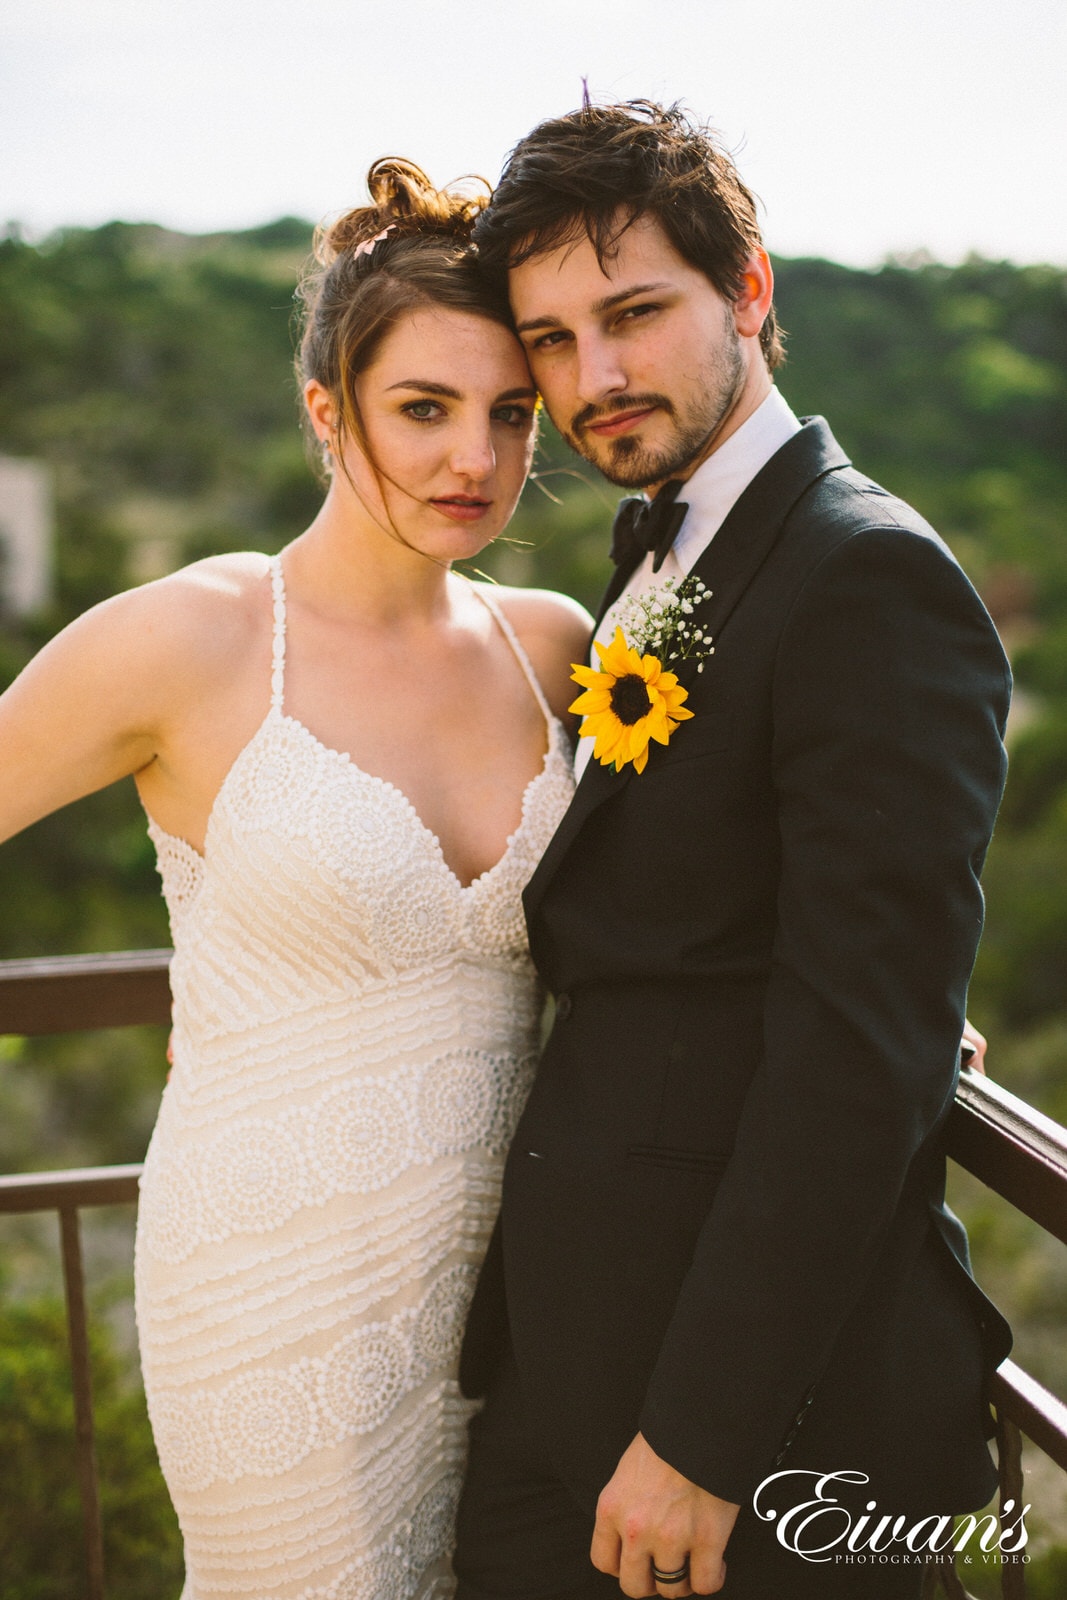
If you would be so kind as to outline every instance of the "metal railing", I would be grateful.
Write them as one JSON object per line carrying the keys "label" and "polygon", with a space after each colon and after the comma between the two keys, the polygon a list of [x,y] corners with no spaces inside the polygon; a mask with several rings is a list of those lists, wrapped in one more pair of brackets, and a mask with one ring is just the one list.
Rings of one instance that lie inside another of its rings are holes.
{"label": "metal railing", "polygon": [[[0,962],[0,1034],[45,1034],[170,1021],[169,950]],[[83,1512],[89,1600],[104,1600],[103,1542],[93,1440],[92,1395],[84,1279],[78,1212],[87,1207],[136,1202],[140,1165],[0,1177],[0,1214],[58,1212],[70,1342],[78,1475]],[[945,1136],[948,1155],[1059,1241],[1067,1243],[1067,1130],[988,1079],[968,1071],[962,1077]],[[1067,1474],[1067,1406],[1009,1359],[995,1374],[992,1398],[997,1412],[1002,1514],[1006,1500],[1022,1506],[1021,1434],[1026,1436]],[[952,1567],[939,1566],[928,1573],[927,1594],[939,1586],[952,1598],[967,1595]],[[1024,1567],[1005,1563],[1001,1577],[1003,1600],[1025,1600]]]}
{"label": "metal railing", "polygon": [[[963,1072],[946,1131],[946,1151],[951,1158],[1055,1238],[1067,1244],[1067,1130],[990,1079],[971,1071]],[[1024,1505],[1021,1434],[1026,1436],[1067,1474],[1067,1406],[1009,1358],[995,1372],[990,1395],[997,1414],[1001,1519],[1009,1502],[1019,1509]],[[1008,1561],[1001,1569],[1001,1589],[1004,1600],[1026,1600],[1025,1567]],[[952,1567],[934,1569],[951,1600],[967,1600],[967,1593]]]}
{"label": "metal railing", "polygon": [[[87,1309],[79,1214],[83,1208],[137,1202],[141,1165],[0,1177],[0,1215],[57,1212],[69,1337],[75,1425],[75,1457],[83,1519],[87,1600],[104,1600],[103,1535],[95,1451]],[[151,951],[0,962],[0,1034],[49,1034],[170,1021],[169,950]]]}
{"label": "metal railing", "polygon": [[79,1211],[88,1207],[137,1202],[140,1164],[106,1168],[0,1177],[0,1215],[57,1211],[59,1219],[61,1254],[69,1336],[75,1427],[75,1459],[83,1521],[88,1600],[104,1600],[103,1534],[95,1450],[87,1308],[81,1244]]}

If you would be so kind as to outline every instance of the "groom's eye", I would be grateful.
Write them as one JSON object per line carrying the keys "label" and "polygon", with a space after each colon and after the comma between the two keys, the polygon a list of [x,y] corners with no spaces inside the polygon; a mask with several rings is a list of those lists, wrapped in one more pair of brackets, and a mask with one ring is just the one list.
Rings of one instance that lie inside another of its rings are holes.
{"label": "groom's eye", "polygon": [[531,343],[529,348],[535,350],[542,350],[552,348],[569,339],[571,335],[565,330],[552,330],[536,337]]}
{"label": "groom's eye", "polygon": [[620,311],[619,320],[636,320],[660,310],[658,305],[651,303],[643,303],[641,304],[627,307]]}

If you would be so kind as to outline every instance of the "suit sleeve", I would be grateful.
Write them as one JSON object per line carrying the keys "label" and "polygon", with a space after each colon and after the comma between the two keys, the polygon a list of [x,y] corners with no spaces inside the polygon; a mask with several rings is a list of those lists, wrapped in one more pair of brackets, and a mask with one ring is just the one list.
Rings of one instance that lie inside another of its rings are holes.
{"label": "suit sleeve", "polygon": [[856,531],[825,558],[799,591],[780,638],[773,690],[773,776],[780,818],[781,874],[771,972],[765,1001],[763,1057],[746,1099],[730,1164],[702,1233],[647,1392],[640,1428],[654,1449],[686,1476],[724,1498],[744,1503],[768,1471],[799,1406],[819,1382],[838,1334],[875,1269],[911,1166],[937,1126],[952,1092],[966,991],[984,917],[979,875],[1002,791],[1009,677],[1002,650],[980,600],[950,555],[935,539],[895,527]]}

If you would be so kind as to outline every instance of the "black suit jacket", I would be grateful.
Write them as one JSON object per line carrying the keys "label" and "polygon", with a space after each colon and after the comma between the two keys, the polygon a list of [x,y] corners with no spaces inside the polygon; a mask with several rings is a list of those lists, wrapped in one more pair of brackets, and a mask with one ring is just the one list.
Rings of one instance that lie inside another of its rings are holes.
{"label": "black suit jacket", "polygon": [[590,1506],[638,1427],[661,1457],[708,1490],[741,1503],[778,1463],[869,1472],[881,1506],[929,1513],[981,1504],[993,1487],[981,1378],[1010,1347],[1006,1326],[969,1280],[959,1228],[944,1210],[940,1130],[953,1099],[967,986],[983,919],[979,875],[1002,790],[1009,670],[989,617],[949,550],[913,510],[852,469],[822,419],[810,419],[751,482],[695,568],[713,593],[700,613],[716,644],[703,672],[681,665],[693,714],[639,774],[591,765],[525,896],[534,960],[557,999],[556,1021],[506,1168],[502,1217],[471,1312],[461,1374],[468,1393],[483,1388],[508,1326],[530,1408],[564,1478]]}

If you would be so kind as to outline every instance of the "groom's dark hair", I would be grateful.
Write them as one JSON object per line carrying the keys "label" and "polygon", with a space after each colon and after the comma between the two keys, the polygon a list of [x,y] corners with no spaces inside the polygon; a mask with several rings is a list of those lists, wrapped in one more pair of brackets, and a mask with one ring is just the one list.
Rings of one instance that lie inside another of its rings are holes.
{"label": "groom's dark hair", "polygon": [[[683,259],[702,272],[725,299],[734,300],[743,292],[745,264],[753,250],[762,247],[754,197],[741,180],[732,159],[709,127],[695,123],[677,104],[667,108],[645,99],[604,106],[589,103],[561,118],[545,121],[520,140],[510,155],[492,201],[475,226],[474,235],[482,268],[499,283],[509,269],[586,233],[603,265],[624,230],[641,215],[655,218]],[[785,357],[773,306],[763,325],[759,339],[768,368],[774,369]]]}

